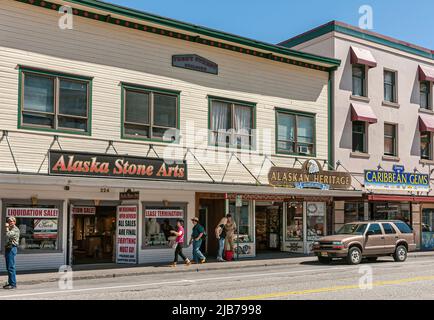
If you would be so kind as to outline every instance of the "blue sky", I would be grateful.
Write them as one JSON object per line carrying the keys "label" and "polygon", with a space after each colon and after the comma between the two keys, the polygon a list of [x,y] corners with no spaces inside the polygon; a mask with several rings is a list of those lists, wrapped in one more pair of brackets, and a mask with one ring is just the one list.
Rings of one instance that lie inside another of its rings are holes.
{"label": "blue sky", "polygon": [[277,43],[332,20],[337,20],[358,26],[359,17],[359,6],[367,4],[373,8],[374,18],[374,31],[388,36],[429,48],[434,50],[434,37],[432,33],[432,16],[434,12],[434,1],[430,0],[319,0],[274,0],[270,1],[258,0],[220,0],[216,1],[202,0],[104,0],[106,1],[179,20],[204,26],[272,43]]}

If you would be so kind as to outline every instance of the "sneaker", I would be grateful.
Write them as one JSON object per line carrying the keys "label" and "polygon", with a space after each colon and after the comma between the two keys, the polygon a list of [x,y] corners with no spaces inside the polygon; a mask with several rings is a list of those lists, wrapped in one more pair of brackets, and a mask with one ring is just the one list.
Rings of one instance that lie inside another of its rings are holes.
{"label": "sneaker", "polygon": [[200,262],[200,264],[204,264],[206,261],[206,259],[202,259]]}
{"label": "sneaker", "polygon": [[170,267],[176,267],[177,265],[177,263],[171,263]]}
{"label": "sneaker", "polygon": [[9,290],[18,288],[16,286],[8,285],[6,286],[4,286],[3,289]]}
{"label": "sneaker", "polygon": [[218,258],[217,261],[220,262],[225,262],[227,261],[222,258]]}
{"label": "sneaker", "polygon": [[189,266],[193,263],[188,259],[185,261],[185,263],[188,267]]}

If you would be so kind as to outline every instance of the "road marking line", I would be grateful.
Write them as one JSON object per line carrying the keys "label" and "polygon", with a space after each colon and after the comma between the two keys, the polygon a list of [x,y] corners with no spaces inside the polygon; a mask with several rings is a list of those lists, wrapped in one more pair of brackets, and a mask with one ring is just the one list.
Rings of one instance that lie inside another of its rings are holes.
{"label": "road marking line", "polygon": [[[281,275],[286,275],[315,272],[317,276],[319,272],[327,273],[331,271],[352,270],[358,270],[358,266],[344,266],[342,267],[335,267],[300,270],[294,271],[267,273],[256,273],[240,275],[218,277],[210,278],[188,279],[172,281],[152,283],[144,283],[132,285],[125,285],[105,287],[86,288],[82,289],[62,290],[28,293],[0,296],[0,299],[15,298],[46,295],[52,294],[77,293],[83,292],[104,290],[123,289],[159,285],[177,284],[189,282],[217,281],[222,280],[246,278],[267,277]],[[384,264],[379,264],[377,268],[383,268],[387,267],[386,269],[403,267],[414,263],[410,262],[403,264],[395,264],[392,262]],[[418,261],[417,264],[423,263],[424,261]],[[426,260],[425,262],[432,262],[432,260]],[[377,266],[375,263],[373,267]]]}
{"label": "road marking line", "polygon": [[[293,291],[256,295],[237,298],[227,299],[224,300],[255,300],[276,298],[288,296],[293,295],[300,295],[340,291],[354,289],[358,289],[361,287],[358,285],[344,285],[340,286],[328,287],[325,288],[311,289],[297,291]],[[418,277],[403,279],[392,280],[378,281],[371,285],[376,286],[397,285],[406,283],[410,283],[424,281],[434,281],[434,276],[422,276]]]}

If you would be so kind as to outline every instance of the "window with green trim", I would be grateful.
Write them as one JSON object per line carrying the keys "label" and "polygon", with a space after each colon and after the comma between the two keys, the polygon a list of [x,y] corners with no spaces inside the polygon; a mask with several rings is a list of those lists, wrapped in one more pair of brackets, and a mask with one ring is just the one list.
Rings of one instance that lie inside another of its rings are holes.
{"label": "window with green trim", "polygon": [[315,155],[315,119],[313,115],[305,115],[289,113],[277,111],[277,152],[280,153],[293,154],[311,156]]}
{"label": "window with green trim", "polygon": [[22,73],[22,80],[21,104],[20,108],[21,126],[25,128],[34,128],[58,130],[60,131],[65,130],[69,132],[86,133],[90,132],[90,80],[82,80],[66,76],[55,75],[50,73],[24,70]]}
{"label": "window with green trim", "polygon": [[134,138],[153,139],[170,142],[176,141],[178,136],[179,102],[179,94],[162,91],[155,89],[151,89],[136,87],[128,87],[124,86],[124,107],[123,128],[124,136]]}
{"label": "window with green trim", "polygon": [[217,146],[230,147],[242,149],[249,149],[254,148],[254,106],[245,104],[241,102],[233,102],[211,98],[210,101],[210,144]]}

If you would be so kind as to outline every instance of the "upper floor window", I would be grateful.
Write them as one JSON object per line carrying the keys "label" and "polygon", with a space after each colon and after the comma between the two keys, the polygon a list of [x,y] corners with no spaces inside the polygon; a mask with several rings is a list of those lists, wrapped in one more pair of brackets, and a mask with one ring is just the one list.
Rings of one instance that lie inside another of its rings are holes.
{"label": "upper floor window", "polygon": [[361,121],[353,121],[352,124],[352,148],[353,152],[367,153],[366,128],[366,123]]}
{"label": "upper floor window", "polygon": [[210,136],[209,141],[211,145],[237,148],[244,149],[250,149],[254,148],[254,114],[255,104],[238,101],[234,101],[218,98],[209,97],[210,109]]}
{"label": "upper floor window", "polygon": [[355,96],[360,96],[365,97],[367,96],[366,89],[366,67],[363,65],[352,65],[352,94]]}
{"label": "upper floor window", "polygon": [[154,139],[160,141],[172,142],[177,140],[179,127],[178,123],[179,119],[179,92],[169,91],[158,89],[127,85],[123,85],[123,137],[149,139]]}
{"label": "upper floor window", "polygon": [[397,126],[394,124],[384,124],[384,154],[388,156],[397,156]]}
{"label": "upper floor window", "polygon": [[427,160],[432,160],[432,137],[430,132],[421,132],[420,148],[421,152],[421,158]]}
{"label": "upper floor window", "polygon": [[395,103],[397,102],[396,81],[396,72],[385,70],[384,73],[384,100],[388,102],[392,102]]}
{"label": "upper floor window", "polygon": [[421,81],[420,84],[420,107],[424,109],[430,109],[432,108],[431,103],[431,83],[427,81]]}
{"label": "upper floor window", "polygon": [[313,115],[290,113],[282,111],[277,111],[277,152],[279,153],[294,154],[312,156],[315,154],[315,119]]}
{"label": "upper floor window", "polygon": [[49,72],[26,69],[22,69],[20,88],[21,88],[20,119],[21,127],[26,128],[34,128],[63,131],[70,133],[75,133],[90,134],[90,93],[91,79],[72,76],[56,74]]}

